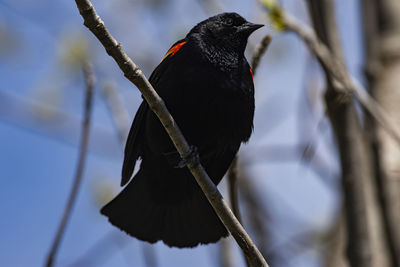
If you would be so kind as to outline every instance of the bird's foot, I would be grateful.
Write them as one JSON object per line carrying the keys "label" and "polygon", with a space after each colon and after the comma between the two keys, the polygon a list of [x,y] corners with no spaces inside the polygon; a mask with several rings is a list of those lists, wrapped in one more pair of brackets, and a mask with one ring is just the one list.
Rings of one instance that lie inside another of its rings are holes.
{"label": "bird's foot", "polygon": [[175,167],[176,168],[182,168],[186,167],[187,164],[191,162],[195,164],[199,163],[200,161],[200,160],[197,147],[193,146],[190,146],[190,148],[189,152],[185,155],[181,157],[181,159]]}

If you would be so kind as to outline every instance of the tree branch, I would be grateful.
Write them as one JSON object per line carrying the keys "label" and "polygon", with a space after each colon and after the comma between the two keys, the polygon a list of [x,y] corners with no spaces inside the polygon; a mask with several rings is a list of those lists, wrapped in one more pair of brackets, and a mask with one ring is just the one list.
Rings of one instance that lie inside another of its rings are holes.
{"label": "tree branch", "polygon": [[[366,52],[365,72],[368,79],[369,91],[381,105],[386,107],[388,112],[392,115],[394,119],[398,122],[400,118],[398,102],[400,98],[398,93],[399,89],[399,80],[400,61],[399,57],[400,21],[398,18],[400,14],[400,7],[397,0],[363,0],[362,2],[365,46]],[[399,148],[393,145],[393,139],[367,116],[366,124],[370,139],[374,158],[376,189],[383,221],[384,234],[387,247],[387,257],[393,267],[400,266],[400,232],[399,228],[400,220],[400,187],[399,170],[400,152]]]}
{"label": "tree branch", "polygon": [[270,35],[266,35],[259,44],[256,48],[252,57],[251,65],[252,67],[253,74],[255,75],[257,69],[261,58],[264,55],[268,48],[272,39]]}
{"label": "tree branch", "polygon": [[84,109],[84,117],[82,127],[80,148],[77,167],[73,184],[66,207],[58,228],[56,235],[54,239],[49,253],[47,258],[46,265],[48,267],[53,266],[54,260],[64,233],[64,232],[78,193],[82,180],[84,169],[85,166],[89,140],[89,129],[91,118],[92,102],[94,86],[94,77],[91,65],[85,61],[83,64],[83,69],[85,77],[86,83],[86,91]]}
{"label": "tree branch", "polygon": [[[372,179],[372,170],[370,166],[370,162],[368,146],[362,130],[361,125],[351,99],[343,101],[346,97],[347,92],[342,89],[336,78],[327,68],[326,64],[322,63],[320,58],[318,58],[325,71],[327,80],[326,101],[327,110],[336,138],[339,150],[342,173],[342,182],[347,224],[347,254],[349,262],[352,267],[359,267],[373,266],[372,261],[372,254],[371,235],[369,231],[370,221],[368,217],[369,210],[367,204],[366,192],[368,185]],[[316,33],[328,50],[336,59],[338,63],[344,66],[343,55],[338,30],[336,24],[334,2],[331,0],[309,0],[308,4],[311,16]]]}
{"label": "tree branch", "polygon": [[[103,45],[107,52],[117,63],[127,79],[137,86],[140,91],[152,110],[158,117],[165,128],[181,157],[185,157],[190,154],[191,149],[163,101],[155,91],[151,84],[145,77],[142,72],[126,54],[122,49],[121,45],[113,38],[96,12],[93,6],[89,0],[75,0],[80,13],[84,19],[84,24],[98,39]],[[244,229],[233,214],[214,183],[213,183],[200,163],[197,155],[190,158],[186,165],[193,175],[221,220],[231,233],[241,248],[251,261],[253,266],[268,266],[265,260]]]}
{"label": "tree branch", "polygon": [[101,85],[102,92],[107,106],[116,130],[117,132],[118,138],[122,147],[123,148],[127,138],[129,131],[129,125],[131,121],[129,114],[124,105],[123,99],[113,84],[109,83]]}
{"label": "tree branch", "polygon": [[292,31],[298,35],[306,44],[311,51],[315,54],[319,61],[330,75],[337,80],[342,87],[342,91],[352,94],[364,107],[381,126],[392,136],[400,147],[400,135],[391,119],[378,103],[370,96],[360,83],[356,83],[354,78],[349,75],[345,66],[337,57],[332,54],[325,44],[320,41],[313,30],[310,27],[283,10],[274,1],[268,0],[261,0],[262,5],[267,8],[275,25],[280,29]]}

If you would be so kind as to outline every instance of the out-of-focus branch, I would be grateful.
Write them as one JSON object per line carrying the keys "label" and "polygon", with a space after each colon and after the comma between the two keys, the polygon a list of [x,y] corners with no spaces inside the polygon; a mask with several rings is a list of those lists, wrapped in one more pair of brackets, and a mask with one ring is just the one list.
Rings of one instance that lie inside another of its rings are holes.
{"label": "out-of-focus branch", "polygon": [[202,166],[199,161],[198,155],[187,157],[193,154],[191,149],[168,110],[164,102],[156,92],[150,83],[143,74],[142,72],[126,54],[120,45],[109,32],[100,18],[89,0],[75,0],[80,13],[84,19],[84,24],[98,39],[102,44],[108,53],[117,63],[127,79],[137,86],[140,91],[152,110],[158,117],[165,128],[172,141],[182,158],[187,158],[187,166],[193,175],[221,220],[231,233],[241,248],[251,261],[253,266],[269,266],[255,245],[239,222],[235,217],[215,185],[211,180]]}
{"label": "out-of-focus branch", "polygon": [[332,226],[327,232],[325,239],[325,244],[324,248],[322,252],[323,262],[323,267],[347,267],[348,265],[345,257],[346,256],[342,254],[345,249],[346,235],[345,230],[345,221],[343,207],[340,207],[340,209],[336,216],[336,218]]}
{"label": "out-of-focus branch", "polygon": [[262,4],[268,9],[277,27],[283,29],[294,32],[304,41],[311,51],[315,55],[326,70],[341,86],[337,86],[340,90],[353,95],[373,117],[396,141],[400,147],[400,134],[394,125],[395,125],[387,114],[382,108],[367,92],[359,83],[356,84],[354,79],[350,76],[342,62],[337,57],[332,54],[326,45],[322,43],[311,28],[288,13],[284,11],[272,0],[261,0]]}
{"label": "out-of-focus branch", "polygon": [[120,95],[114,85],[110,83],[108,83],[101,86],[102,92],[105,99],[114,123],[116,131],[117,131],[120,143],[124,145],[128,135],[129,131],[129,126],[131,121],[122,99]]}
{"label": "out-of-focus branch", "polygon": [[220,259],[219,263],[221,267],[232,267],[233,265],[233,258],[231,248],[231,244],[230,240],[232,240],[228,238],[226,239],[221,240],[219,248],[220,250],[219,255],[220,253]]}
{"label": "out-of-focus branch", "polygon": [[[365,72],[367,76],[369,85],[369,90],[379,104],[385,107],[390,115],[398,122],[400,121],[399,110],[398,104],[400,99],[399,90],[400,79],[398,74],[400,70],[400,18],[400,6],[398,0],[383,0],[379,1],[371,0],[362,0],[364,27],[364,35],[366,47],[366,61]],[[378,125],[372,119],[367,118],[367,125],[374,158],[376,187],[377,194],[382,215],[388,254],[392,267],[400,266],[400,184],[399,173],[400,149],[394,145],[394,140]]]}
{"label": "out-of-focus branch", "polygon": [[198,4],[199,4],[206,14],[216,14],[221,12],[221,10],[225,10],[225,9],[219,1],[209,0],[197,0]]}
{"label": "out-of-focus branch", "polygon": [[257,69],[262,56],[264,55],[267,50],[272,39],[270,35],[266,35],[259,44],[256,48],[252,57],[251,63],[253,74],[255,75]]}
{"label": "out-of-focus branch", "polygon": [[[372,249],[368,218],[365,192],[367,183],[372,179],[372,171],[370,168],[370,158],[368,157],[367,144],[355,109],[351,100],[347,97],[346,92],[337,81],[337,77],[328,70],[329,66],[317,55],[318,58],[325,71],[327,79],[326,101],[327,111],[335,133],[339,149],[342,172],[342,184],[343,188],[347,225],[347,254],[351,267],[360,267],[373,266],[371,258],[372,256]],[[331,0],[308,0],[310,13],[316,33],[325,45],[323,50],[327,53],[332,53],[331,56],[335,58],[335,62],[344,68],[343,57],[339,36],[336,23],[334,2]],[[343,73],[345,79],[350,79],[345,69]],[[316,49],[311,51],[317,54]]]}
{"label": "out-of-focus branch", "polygon": [[[248,221],[251,223],[251,227],[253,231],[257,233],[257,237],[256,241],[263,255],[266,256],[268,255],[267,251],[268,251],[269,246],[267,246],[266,237],[267,235],[265,227],[268,223],[268,215],[265,211],[260,202],[255,191],[256,191],[250,177],[242,173],[237,179],[238,187],[240,191],[247,208],[246,211],[249,217]],[[273,263],[273,259],[268,258],[268,261],[272,260]]]}
{"label": "out-of-focus branch", "polygon": [[239,208],[237,187],[238,173],[237,155],[232,162],[232,163],[228,171],[228,181],[229,193],[230,201],[232,208],[232,210],[235,215],[242,224],[241,216]]}
{"label": "out-of-focus branch", "polygon": [[72,209],[74,206],[79,189],[82,181],[88,147],[89,139],[89,134],[91,115],[93,94],[94,88],[94,76],[91,65],[86,60],[83,64],[83,69],[85,77],[86,83],[86,88],[84,108],[84,113],[81,136],[81,141],[79,154],[77,167],[73,184],[69,197],[68,201],[58,228],[57,232],[55,236],[49,253],[47,257],[46,264],[47,267],[53,266],[54,261],[68,221],[70,217]]}
{"label": "out-of-focus branch", "polygon": [[[76,259],[70,263],[69,263],[64,266],[71,267],[78,267],[83,266],[87,267],[94,266],[98,266],[104,264],[107,260],[111,258],[111,254],[115,251],[121,251],[122,247],[128,244],[128,239],[123,239],[118,232],[111,231],[105,234],[80,256]],[[110,244],[113,244],[113,250],[110,249]]]}
{"label": "out-of-focus branch", "polygon": [[[14,127],[21,128],[29,133],[50,138],[58,142],[76,147],[79,147],[80,139],[80,135],[81,119],[77,116],[54,106],[30,99],[11,93],[10,90],[0,90],[0,123],[8,124]],[[103,157],[106,157],[113,160],[118,159],[121,155],[121,151],[118,147],[118,142],[114,138],[114,133],[108,128],[102,125],[93,122],[91,125],[91,136],[89,144],[89,151]]]}

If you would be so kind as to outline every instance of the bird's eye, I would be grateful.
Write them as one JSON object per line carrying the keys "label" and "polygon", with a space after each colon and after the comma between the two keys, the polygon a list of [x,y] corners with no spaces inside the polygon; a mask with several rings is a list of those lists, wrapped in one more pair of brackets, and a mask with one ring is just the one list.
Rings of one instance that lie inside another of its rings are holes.
{"label": "bird's eye", "polygon": [[232,26],[233,24],[233,19],[232,18],[228,18],[227,20],[226,18],[225,24],[228,26]]}

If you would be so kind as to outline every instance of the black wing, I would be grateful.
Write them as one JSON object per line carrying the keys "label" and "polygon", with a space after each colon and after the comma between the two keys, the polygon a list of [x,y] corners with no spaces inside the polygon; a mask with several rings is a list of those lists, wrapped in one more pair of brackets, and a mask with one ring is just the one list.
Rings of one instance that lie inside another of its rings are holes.
{"label": "black wing", "polygon": [[[136,114],[129,133],[126,144],[124,154],[124,159],[123,163],[122,172],[121,187],[128,183],[134,171],[135,164],[138,159],[142,154],[141,146],[145,139],[143,138],[145,134],[144,132],[145,126],[146,115],[149,109],[147,102],[143,101],[140,106]],[[170,54],[171,49],[177,45],[185,41],[184,39],[179,41],[172,45],[166,56],[156,68],[152,73],[149,79],[150,82],[157,92],[157,85],[160,78],[165,71],[168,67],[171,61],[170,60],[171,55]]]}
{"label": "black wing", "polygon": [[136,161],[141,155],[140,143],[143,135],[144,127],[143,125],[145,121],[144,119],[146,115],[148,108],[147,102],[143,101],[140,106],[136,114],[129,133],[126,144],[124,154],[124,158],[122,170],[122,175],[121,186],[124,186],[130,179],[133,173]]}

